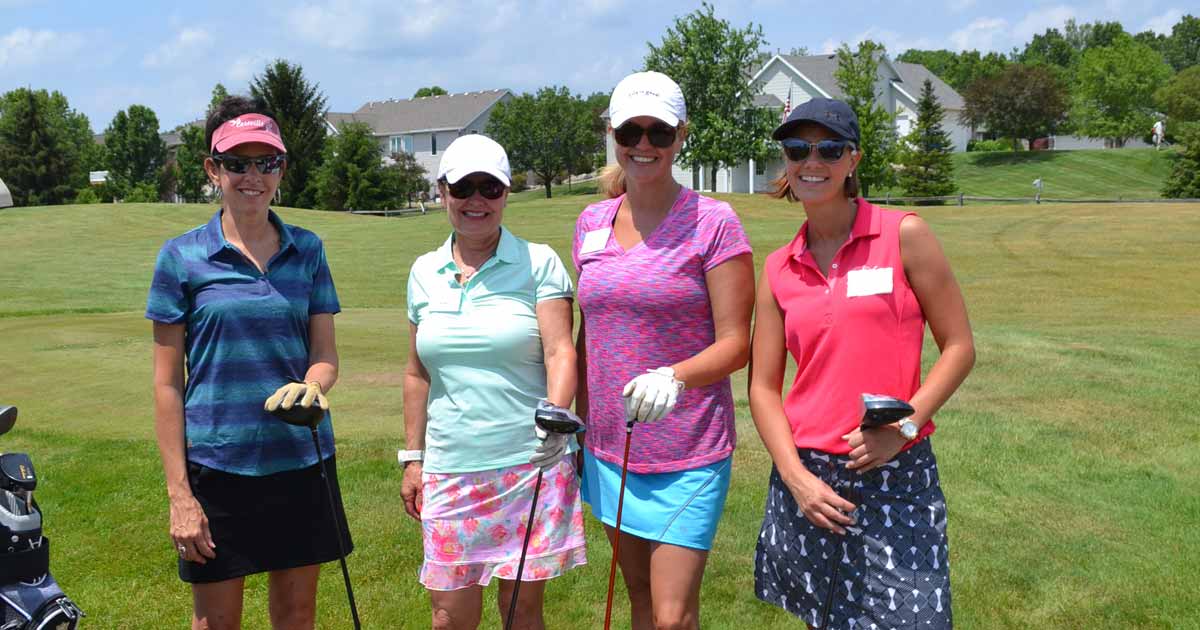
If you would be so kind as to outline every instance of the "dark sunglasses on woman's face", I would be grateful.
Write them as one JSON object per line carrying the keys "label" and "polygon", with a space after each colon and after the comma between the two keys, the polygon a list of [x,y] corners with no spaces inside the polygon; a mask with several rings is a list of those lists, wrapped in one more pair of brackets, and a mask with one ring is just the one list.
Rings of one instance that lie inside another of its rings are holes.
{"label": "dark sunglasses on woman's face", "polygon": [[835,163],[843,157],[845,150],[849,147],[851,151],[855,150],[853,143],[846,140],[836,139],[828,139],[813,143],[806,140],[794,138],[788,138],[781,141],[787,158],[791,161],[798,162],[806,161],[815,146],[818,159],[826,163]]}
{"label": "dark sunglasses on woman's face", "polygon": [[279,172],[287,160],[286,154],[278,154],[252,158],[241,157],[229,154],[214,154],[211,159],[230,173],[239,174],[246,174],[252,162],[256,167],[259,173],[263,175],[269,175]]}
{"label": "dark sunglasses on woman's face", "polygon": [[463,178],[452,184],[448,184],[448,190],[451,196],[459,200],[469,199],[477,190],[485,199],[495,200],[501,197],[507,187],[497,179],[490,177],[478,182]]}
{"label": "dark sunglasses on woman's face", "polygon": [[662,122],[657,122],[646,128],[631,122],[627,122],[614,130],[614,138],[617,144],[627,148],[637,146],[640,142],[643,135],[647,136],[651,145],[657,148],[668,148],[676,141],[677,129]]}

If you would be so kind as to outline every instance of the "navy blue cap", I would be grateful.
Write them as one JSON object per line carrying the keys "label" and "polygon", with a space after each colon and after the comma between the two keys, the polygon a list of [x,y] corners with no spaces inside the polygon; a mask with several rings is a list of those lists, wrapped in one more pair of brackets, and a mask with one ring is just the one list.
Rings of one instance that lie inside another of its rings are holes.
{"label": "navy blue cap", "polygon": [[774,140],[781,140],[789,136],[794,128],[806,122],[811,122],[825,127],[842,138],[854,142],[857,146],[860,142],[860,130],[856,114],[847,104],[839,100],[820,97],[816,97],[795,107],[784,122],[776,128],[772,135]]}

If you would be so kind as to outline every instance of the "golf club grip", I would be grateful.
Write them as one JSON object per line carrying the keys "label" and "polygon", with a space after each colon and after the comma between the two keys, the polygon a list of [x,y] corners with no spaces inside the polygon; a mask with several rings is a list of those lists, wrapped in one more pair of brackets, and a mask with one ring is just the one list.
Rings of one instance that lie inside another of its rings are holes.
{"label": "golf club grip", "polygon": [[361,630],[361,625],[346,562],[346,553],[342,537],[341,523],[338,517],[334,502],[334,496],[331,483],[326,471],[326,466],[322,454],[316,425],[311,425],[310,430],[317,456],[322,478],[327,491],[328,501],[331,516],[334,522],[335,532],[340,554],[339,560],[347,593],[355,630]]}
{"label": "golf club grip", "polygon": [[610,571],[607,596],[604,629],[610,630],[611,624],[611,613],[616,571],[619,555],[620,528],[622,516],[624,492],[626,481],[633,423],[629,422],[627,427],[620,487],[618,501],[618,509],[614,531],[612,560],[610,564]]}
{"label": "golf club grip", "polygon": [[512,596],[504,629],[511,630],[516,608],[527,550],[534,524],[534,520],[537,502],[544,471],[539,467],[529,516],[526,526],[526,531],[520,557]]}

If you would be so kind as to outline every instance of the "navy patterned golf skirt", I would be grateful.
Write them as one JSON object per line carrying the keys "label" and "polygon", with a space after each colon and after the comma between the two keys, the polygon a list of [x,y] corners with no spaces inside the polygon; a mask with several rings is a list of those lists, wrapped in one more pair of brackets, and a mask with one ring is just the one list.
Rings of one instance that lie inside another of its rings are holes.
{"label": "navy patterned golf skirt", "polygon": [[[927,438],[881,467],[861,476],[845,469],[848,457],[800,448],[800,458],[808,469],[857,506],[855,525],[848,527],[845,537],[811,524],[800,512],[793,497],[774,468],[770,478],[766,508],[755,557],[755,585],[757,598],[787,610],[814,628],[873,630],[920,628],[924,630],[949,630],[952,626],[945,499],[940,488],[935,457]],[[833,592],[825,622],[827,596],[832,585]]]}

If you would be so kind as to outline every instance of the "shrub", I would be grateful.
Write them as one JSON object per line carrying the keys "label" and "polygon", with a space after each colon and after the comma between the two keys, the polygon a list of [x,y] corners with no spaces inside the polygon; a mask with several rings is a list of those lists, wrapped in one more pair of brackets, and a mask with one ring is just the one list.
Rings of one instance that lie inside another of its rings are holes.
{"label": "shrub", "polygon": [[89,187],[79,190],[74,200],[74,204],[97,204],[102,202],[96,191]]}
{"label": "shrub", "polygon": [[160,201],[158,187],[156,183],[146,182],[142,182],[133,187],[123,200],[126,203],[154,203]]}
{"label": "shrub", "polygon": [[1013,147],[1010,141],[999,139],[994,140],[976,140],[968,143],[967,150],[973,152],[1011,151]]}

